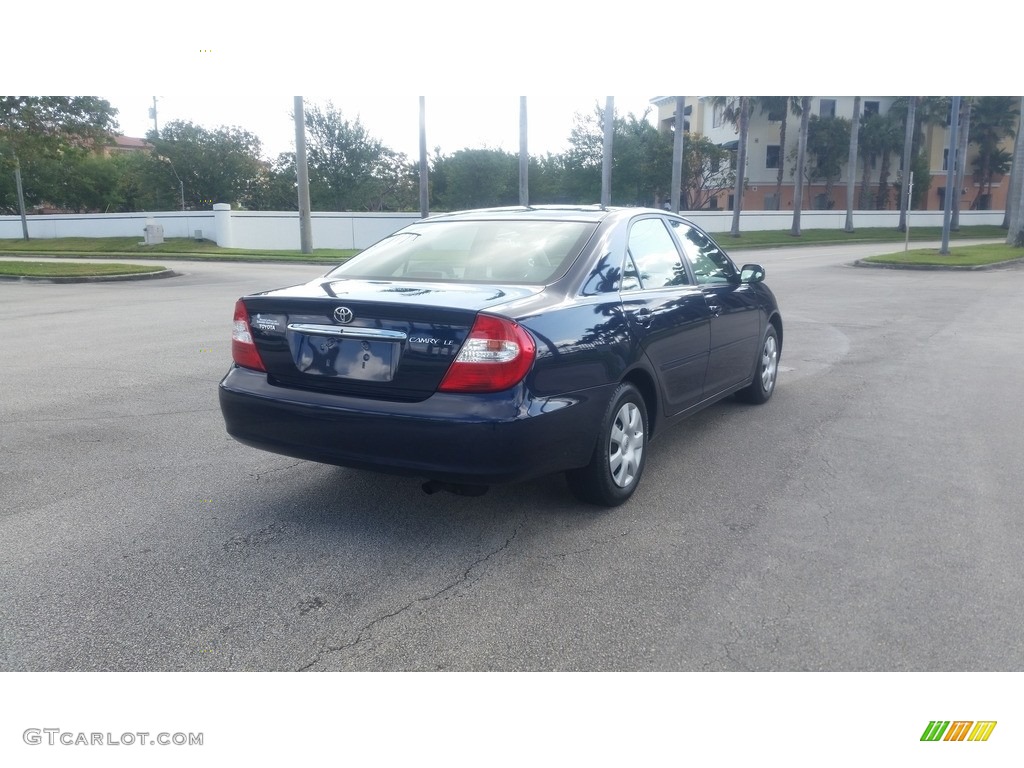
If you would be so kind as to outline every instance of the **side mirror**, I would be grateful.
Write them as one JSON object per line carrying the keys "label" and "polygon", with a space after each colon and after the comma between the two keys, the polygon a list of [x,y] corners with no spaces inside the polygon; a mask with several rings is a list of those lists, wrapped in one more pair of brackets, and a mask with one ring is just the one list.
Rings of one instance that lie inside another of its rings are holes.
{"label": "side mirror", "polygon": [[765,270],[760,264],[750,264],[744,264],[741,269],[740,276],[741,283],[756,283],[765,280]]}

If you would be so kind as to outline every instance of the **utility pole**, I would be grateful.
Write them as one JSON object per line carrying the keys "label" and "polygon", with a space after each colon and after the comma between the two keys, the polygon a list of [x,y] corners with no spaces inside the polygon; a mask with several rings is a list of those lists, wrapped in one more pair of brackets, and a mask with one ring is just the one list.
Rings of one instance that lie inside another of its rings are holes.
{"label": "utility pole", "polygon": [[29,242],[29,238],[22,182],[20,168],[20,161],[15,153],[15,168],[14,172],[15,174],[16,188],[24,240]]}
{"label": "utility pole", "polygon": [[425,125],[425,96],[419,96],[419,149],[420,187],[419,191],[421,218],[427,218],[429,214],[429,195],[427,149]]}
{"label": "utility pole", "polygon": [[950,115],[950,130],[947,154],[947,164],[946,187],[944,197],[944,214],[940,255],[946,256],[950,255],[949,246],[951,215],[955,181],[954,173],[958,148],[958,127],[961,96],[953,96]]}
{"label": "utility pole", "polygon": [[614,97],[607,95],[604,113],[604,129],[603,150],[601,208],[607,208],[610,204],[610,197],[613,143],[614,119]]}
{"label": "utility pole", "polygon": [[157,97],[153,95],[153,105],[149,111],[149,117],[153,120],[154,128],[154,133],[159,135],[157,119]]}
{"label": "utility pole", "polygon": [[298,202],[300,225],[300,235],[301,253],[306,254],[312,254],[312,240],[309,181],[306,146],[303,96],[294,96],[294,112],[296,143],[296,152],[298,183]]}
{"label": "utility pole", "polygon": [[684,146],[685,106],[685,97],[677,96],[675,102],[675,110],[676,110],[674,127],[672,173],[672,188],[670,198],[672,212],[679,213],[681,206],[682,167]]}
{"label": "utility pole", "polygon": [[910,217],[909,215],[910,209],[910,202],[912,198],[913,180],[913,174],[912,170],[909,174],[909,181],[907,185],[906,196],[906,214],[904,218],[905,246],[905,252],[907,252],[909,247]]}
{"label": "utility pole", "polygon": [[528,173],[529,160],[527,142],[527,100],[525,96],[520,96],[520,138],[519,161],[519,201],[521,206],[529,207]]}

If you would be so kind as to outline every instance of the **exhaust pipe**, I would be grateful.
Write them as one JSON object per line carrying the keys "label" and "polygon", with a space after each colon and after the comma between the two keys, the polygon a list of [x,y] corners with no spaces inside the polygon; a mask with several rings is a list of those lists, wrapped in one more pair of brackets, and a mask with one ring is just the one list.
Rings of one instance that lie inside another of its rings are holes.
{"label": "exhaust pipe", "polygon": [[469,497],[478,497],[483,495],[488,491],[489,487],[485,485],[480,485],[451,483],[433,480],[430,480],[423,483],[422,490],[429,495],[444,491],[457,495]]}

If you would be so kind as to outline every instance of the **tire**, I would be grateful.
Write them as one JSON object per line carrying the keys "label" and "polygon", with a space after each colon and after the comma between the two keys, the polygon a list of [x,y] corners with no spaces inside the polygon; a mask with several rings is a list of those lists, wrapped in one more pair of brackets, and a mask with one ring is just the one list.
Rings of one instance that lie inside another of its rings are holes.
{"label": "tire", "polygon": [[585,467],[567,472],[567,478],[570,489],[582,501],[606,507],[618,506],[630,498],[640,481],[645,465],[648,441],[648,423],[646,405],[638,389],[630,383],[623,383],[616,389],[605,412],[596,446],[590,463]]}
{"label": "tire", "polygon": [[743,389],[737,392],[737,398],[745,402],[756,404],[763,404],[771,398],[776,386],[780,353],[777,333],[775,327],[769,323],[759,354],[753,377],[749,385]]}

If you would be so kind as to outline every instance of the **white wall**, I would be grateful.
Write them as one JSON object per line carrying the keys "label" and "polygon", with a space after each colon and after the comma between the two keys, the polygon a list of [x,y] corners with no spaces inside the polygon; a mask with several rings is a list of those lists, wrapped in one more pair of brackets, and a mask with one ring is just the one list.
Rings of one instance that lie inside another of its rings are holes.
{"label": "white wall", "polygon": [[[298,212],[252,212],[232,211],[217,206],[219,210],[204,212],[169,212],[118,214],[34,215],[28,217],[29,236],[33,239],[65,237],[138,237],[141,243],[147,222],[163,225],[165,238],[195,237],[197,233],[223,247],[258,250],[300,250]],[[314,248],[362,249],[420,218],[418,213],[315,213],[311,215]],[[792,223],[792,211],[745,211],[741,213],[740,233],[762,230],[790,230]],[[697,211],[682,214],[710,233],[727,233],[731,230],[732,211]],[[801,229],[842,229],[845,225],[845,211],[810,211],[801,212]],[[899,211],[854,211],[854,224],[857,228],[898,226]],[[961,225],[1000,225],[1003,220],[1003,211],[964,211],[960,213]],[[939,211],[911,211],[909,227],[942,226],[943,213]],[[20,216],[0,216],[0,239],[20,239],[22,235]]]}
{"label": "white wall", "polygon": [[[139,237],[141,242],[148,219],[164,227],[164,236],[168,238],[193,237],[195,230],[202,230],[204,238],[213,239],[213,228],[214,215],[212,211],[192,211],[186,212],[38,215],[26,216],[30,238],[39,239],[66,237]],[[0,239],[20,239],[23,233],[20,216],[0,216]]]}
{"label": "white wall", "polygon": [[[793,211],[741,211],[740,233],[764,230],[788,230],[792,228]],[[803,210],[801,214],[801,230],[820,229],[845,229],[846,210]],[[730,232],[732,223],[732,211],[711,212],[707,211],[691,212],[683,211],[682,215],[710,233]],[[854,228],[897,228],[899,220],[899,211],[882,211],[869,210],[853,212]],[[985,225],[1002,225],[1004,212],[1000,211],[960,211],[960,226]],[[915,227],[942,227],[943,211],[910,211],[909,216],[909,225],[911,229]]]}

